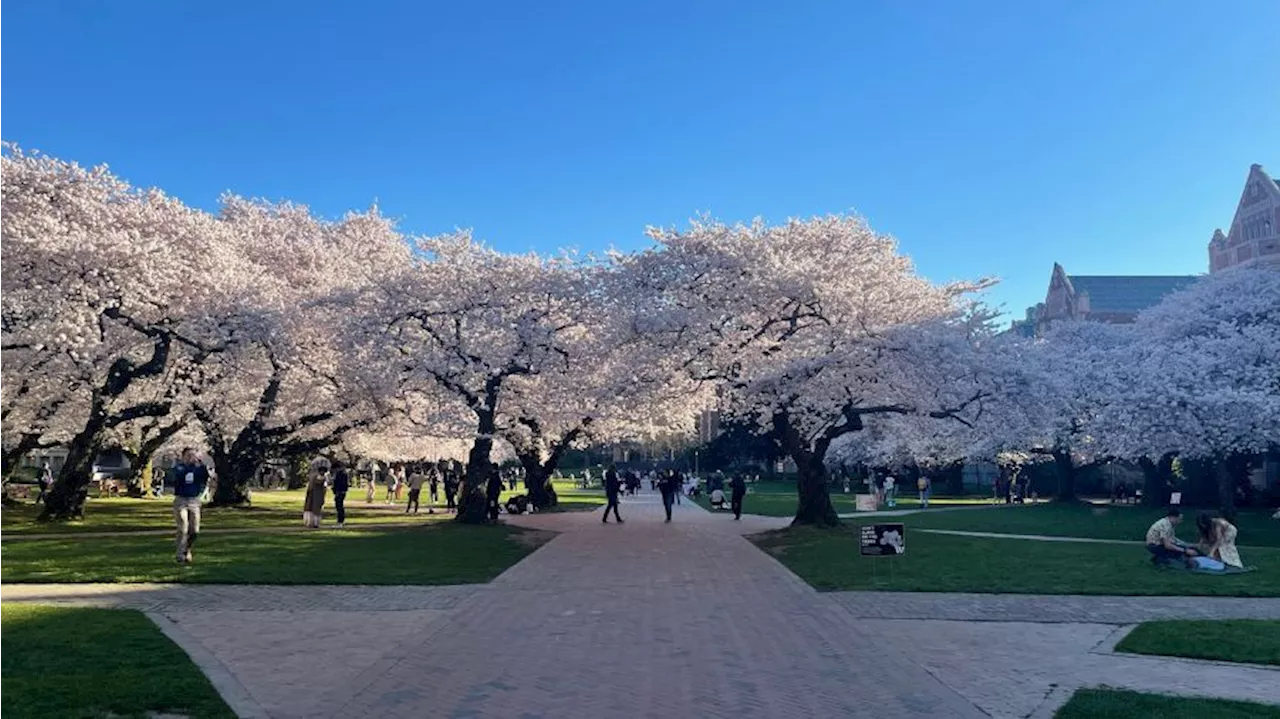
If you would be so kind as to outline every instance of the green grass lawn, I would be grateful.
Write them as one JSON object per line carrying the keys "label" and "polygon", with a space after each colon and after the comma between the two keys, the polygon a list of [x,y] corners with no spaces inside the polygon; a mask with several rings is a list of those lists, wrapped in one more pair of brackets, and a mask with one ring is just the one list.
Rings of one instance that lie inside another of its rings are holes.
{"label": "green grass lawn", "polygon": [[1222,700],[1177,697],[1109,689],[1083,689],[1076,692],[1068,702],[1055,715],[1056,719],[1247,719],[1280,718],[1280,707],[1253,703]]}
{"label": "green grass lawn", "polygon": [[4,604],[0,611],[5,650],[0,668],[4,686],[1,704],[4,716],[33,718],[143,717],[152,712],[167,712],[200,719],[235,718],[234,714],[183,651],[170,641],[147,617],[138,611]]}
{"label": "green grass lawn", "polygon": [[103,538],[68,537],[5,542],[1,549],[0,579],[6,582],[178,582],[248,584],[400,584],[429,585],[486,582],[527,555],[547,538],[547,534],[506,526],[467,526],[446,521],[418,527],[375,530],[316,530],[292,533],[203,535],[195,545],[195,564],[186,568],[175,563],[172,537],[138,536]]}
{"label": "green grass lawn", "polygon": [[[1095,506],[1083,503],[1050,503],[1038,505],[999,507],[981,510],[914,514],[902,517],[902,521],[912,527],[1021,534],[1034,534],[1142,541],[1149,526],[1165,513],[1160,509],[1135,506]],[[1271,511],[1250,509],[1239,512],[1236,522],[1239,533],[1236,543],[1243,547],[1280,547],[1280,521],[1270,519]],[[1190,542],[1195,540],[1194,515],[1197,510],[1187,509],[1178,530],[1179,537]],[[1253,551],[1242,552],[1246,564],[1252,564]]]}
{"label": "green grass lawn", "polygon": [[1069,594],[1280,596],[1280,549],[1250,549],[1246,559],[1259,570],[1249,574],[1214,576],[1152,567],[1142,546],[1133,546],[1040,542],[1024,540],[974,538],[907,532],[907,553],[899,557],[860,557],[856,523],[849,519],[841,529],[790,528],[753,536],[755,543],[819,590],[865,590]]}
{"label": "green grass lawn", "polygon": [[1116,645],[1117,651],[1145,654],[1248,663],[1280,665],[1280,620],[1231,620],[1207,621],[1157,621],[1143,623]]}
{"label": "green grass lawn", "polygon": [[[795,482],[777,482],[763,481],[749,486],[749,492],[744,501],[744,513],[771,516],[789,517],[795,514],[798,504]],[[990,504],[990,497],[957,497],[935,496],[930,499],[930,508],[979,505]],[[837,513],[851,513],[856,511],[856,502],[854,493],[831,492],[831,501]],[[914,491],[899,495],[895,509],[918,509],[920,503]],[[712,508],[705,494],[695,500],[705,508]]]}
{"label": "green grass lawn", "polygon": [[[40,506],[30,503],[0,511],[0,527],[6,535],[50,534],[168,529],[173,527],[172,496],[157,499],[89,498],[82,521],[37,523]],[[285,527],[300,527],[305,490],[260,490],[252,492],[252,506],[247,508],[204,508],[202,512],[202,529],[235,529]],[[405,497],[394,505],[384,504],[385,490],[379,486],[375,503],[366,504],[364,489],[358,488],[347,494],[347,525],[403,524],[410,525],[446,519],[450,516],[439,512],[427,515],[427,491],[423,490],[422,513],[410,516],[404,513]],[[598,490],[578,490],[568,481],[555,483],[561,502],[560,512],[591,509],[604,503],[603,492]],[[326,496],[326,521],[334,521],[332,494]],[[502,501],[523,491],[504,491]]]}

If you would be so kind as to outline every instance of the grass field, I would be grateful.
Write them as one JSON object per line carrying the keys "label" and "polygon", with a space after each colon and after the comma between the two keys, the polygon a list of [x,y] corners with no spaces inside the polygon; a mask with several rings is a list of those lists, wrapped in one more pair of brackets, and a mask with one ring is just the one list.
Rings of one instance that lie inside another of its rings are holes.
{"label": "grass field", "polygon": [[195,564],[185,567],[175,564],[173,538],[166,536],[134,536],[103,538],[82,538],[71,535],[64,538],[4,542],[0,578],[5,582],[157,582],[297,584],[402,584],[429,585],[486,582],[521,559],[547,538],[545,534],[505,526],[469,526],[448,522],[438,522],[422,526],[399,529],[290,532],[292,533],[203,535],[195,545]]}
{"label": "grass field", "polygon": [[197,719],[234,719],[234,715],[196,666],[142,613],[132,610],[68,608],[5,604],[0,610],[5,650],[0,668],[4,689],[0,706],[7,717],[45,718],[90,717],[141,717],[164,712]]}
{"label": "grass field", "polygon": [[[168,529],[173,527],[172,496],[157,499],[91,498],[86,505],[85,518],[80,521],[42,523],[36,521],[41,507],[30,503],[0,512],[0,526],[6,535],[50,534]],[[202,529],[238,529],[300,526],[305,490],[260,490],[252,493],[252,506],[247,508],[205,508],[202,512]],[[405,524],[415,525],[450,517],[438,511],[435,515],[427,515],[428,502],[424,488],[421,514],[405,515],[405,498],[393,505],[384,504],[385,490],[380,487],[375,502],[367,505],[364,490],[358,487],[347,495],[347,525]],[[560,511],[592,509],[605,502],[602,490],[578,490],[567,481],[555,483],[561,502]],[[334,522],[332,494],[326,496],[326,521]],[[505,491],[502,500],[522,492]]]}
{"label": "grass field", "polygon": [[[794,482],[778,482],[762,481],[749,486],[749,492],[744,501],[744,513],[768,516],[794,516],[798,502]],[[929,507],[939,507],[990,504],[989,498],[981,497],[938,497],[931,498]],[[837,513],[850,513],[856,510],[854,494],[834,493],[830,497]],[[913,490],[909,495],[900,495],[897,501],[896,509],[918,509],[920,503]],[[710,501],[705,494],[695,500],[704,508],[711,509]]]}
{"label": "grass field", "polygon": [[907,553],[897,557],[860,557],[856,523],[850,521],[838,530],[791,528],[754,536],[755,543],[819,590],[869,590],[1068,594],[1280,596],[1280,548],[1250,549],[1246,559],[1259,570],[1249,574],[1213,576],[1153,567],[1141,546],[1108,545],[958,537],[907,531]]}
{"label": "grass field", "polygon": [[1280,719],[1280,707],[1244,702],[1178,697],[1105,689],[1083,689],[1076,692],[1069,701],[1054,715],[1058,719]]}
{"label": "grass field", "polygon": [[[1021,534],[1031,534],[1142,541],[1149,526],[1165,513],[1159,509],[1134,506],[1095,506],[1080,502],[1002,507],[971,511],[924,513],[905,516],[900,520],[912,527]],[[1280,521],[1270,519],[1270,510],[1242,510],[1235,521],[1239,532],[1237,544],[1243,547],[1267,547],[1280,548]],[[1179,537],[1190,542],[1196,539],[1193,516],[1196,510],[1188,509],[1178,529]],[[1243,552],[1246,565],[1251,563],[1252,552]]]}
{"label": "grass field", "polygon": [[1172,656],[1234,662],[1280,665],[1280,621],[1268,620],[1223,620],[1219,621],[1159,621],[1143,623],[1123,639],[1116,647],[1117,651],[1154,655]]}

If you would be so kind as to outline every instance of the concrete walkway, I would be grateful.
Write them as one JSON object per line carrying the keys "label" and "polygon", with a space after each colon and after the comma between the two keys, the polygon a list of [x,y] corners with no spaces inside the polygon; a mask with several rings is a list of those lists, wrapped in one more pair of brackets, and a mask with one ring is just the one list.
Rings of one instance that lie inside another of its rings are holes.
{"label": "concrete walkway", "polygon": [[739,535],[778,527],[778,518],[714,515],[689,502],[677,508],[674,522],[665,525],[656,495],[623,499],[624,525],[601,525],[599,512],[532,515],[510,521],[561,534],[488,585],[448,587],[299,587],[200,585],[5,585],[2,599],[142,608],[197,661],[240,715],[250,717],[793,717],[836,716],[916,717],[1049,716],[1077,687],[1104,684],[1172,692],[1193,682],[1168,679],[1194,675],[1202,693],[1280,703],[1280,673],[1272,669],[1116,655],[1108,648],[1133,622],[1160,617],[1280,617],[1280,600],[1201,598],[1034,597],[1030,596],[853,592],[819,594]]}

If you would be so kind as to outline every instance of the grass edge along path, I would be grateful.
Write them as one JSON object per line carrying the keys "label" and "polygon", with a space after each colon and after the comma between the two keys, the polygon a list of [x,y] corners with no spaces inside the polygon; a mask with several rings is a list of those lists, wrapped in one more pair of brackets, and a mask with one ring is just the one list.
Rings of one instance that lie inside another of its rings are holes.
{"label": "grass edge along path", "polygon": [[1159,595],[1280,597],[1280,549],[1251,549],[1249,562],[1258,566],[1257,572],[1221,577],[1153,567],[1141,546],[1046,542],[1012,539],[975,538],[914,532],[906,525],[906,555],[891,557],[860,557],[856,522],[848,521],[839,529],[793,527],[749,536],[751,541],[819,591],[863,590],[1003,594],[1080,594],[1146,596]]}
{"label": "grass edge along path", "polygon": [[2,665],[4,689],[0,705],[6,717],[146,716],[154,712],[187,716],[197,719],[234,719],[235,715],[184,651],[163,634],[142,612],[128,609],[81,608],[4,604],[0,606],[5,648]]}
{"label": "grass edge along path", "polygon": [[[90,534],[138,531],[173,531],[173,497],[167,496],[159,498],[89,498],[84,519],[58,522],[37,522],[42,507],[31,502],[0,510],[0,521],[6,539],[19,539],[25,536]],[[202,511],[202,528],[211,530],[297,528],[301,526],[304,490],[254,490],[252,494],[252,504],[247,507],[213,507],[205,505]],[[348,493],[346,504],[348,527],[390,524],[410,526],[453,519],[443,508],[443,496],[432,515],[428,494],[424,488],[419,514],[405,514],[407,495],[394,503],[387,503],[385,488],[379,485],[373,503],[365,502],[365,489],[357,488]],[[556,480],[555,486],[562,503],[555,511],[588,511],[605,504],[603,490],[580,490],[565,480]],[[326,492],[324,526],[332,526],[336,521],[333,494]],[[524,491],[503,490],[501,502]]]}
{"label": "grass edge along path", "polygon": [[1054,719],[1280,719],[1280,706],[1230,700],[1165,695],[1104,688],[1078,689],[1068,702],[1054,714]]}
{"label": "grass edge along path", "polygon": [[1122,639],[1115,647],[1115,651],[1141,654],[1280,666],[1280,620],[1169,620],[1142,623]]}
{"label": "grass edge along path", "polygon": [[176,565],[172,536],[126,536],[88,540],[74,537],[6,542],[1,546],[0,581],[11,583],[151,583],[393,585],[436,585],[481,583],[490,581],[550,539],[554,534],[507,525],[477,526],[440,522],[417,527],[382,530],[347,530],[201,536],[195,547],[195,562],[190,566]]}

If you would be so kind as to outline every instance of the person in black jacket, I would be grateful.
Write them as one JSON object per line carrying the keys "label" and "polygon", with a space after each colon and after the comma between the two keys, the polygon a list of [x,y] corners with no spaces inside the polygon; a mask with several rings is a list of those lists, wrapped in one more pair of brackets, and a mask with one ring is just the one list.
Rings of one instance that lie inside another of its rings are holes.
{"label": "person in black jacket", "polygon": [[665,522],[670,523],[672,515],[672,508],[678,494],[683,483],[683,479],[675,470],[667,470],[659,483],[659,487],[662,497],[666,517]]}
{"label": "person in black jacket", "polygon": [[491,522],[497,522],[500,510],[500,497],[503,490],[503,482],[501,477],[496,468],[490,468],[489,476],[486,487],[486,494],[488,517]]}
{"label": "person in black jacket", "polygon": [[615,466],[611,464],[605,473],[604,482],[607,504],[602,522],[607,523],[610,510],[612,510],[618,523],[624,523],[619,514],[619,497],[621,486],[617,471]]}
{"label": "person in black jacket", "polygon": [[734,520],[740,520],[743,507],[743,502],[746,492],[746,484],[744,479],[741,474],[735,474],[732,479],[730,484],[731,490],[731,505],[734,515]]}
{"label": "person in black jacket", "polygon": [[444,481],[444,489],[446,501],[446,509],[454,511],[457,509],[456,498],[459,486],[458,477],[454,469],[451,467],[445,470]]}
{"label": "person in black jacket", "polygon": [[332,483],[332,488],[337,519],[337,525],[339,529],[344,528],[345,516],[345,498],[350,486],[350,477],[344,465],[339,461],[334,461],[333,466],[334,473]]}

